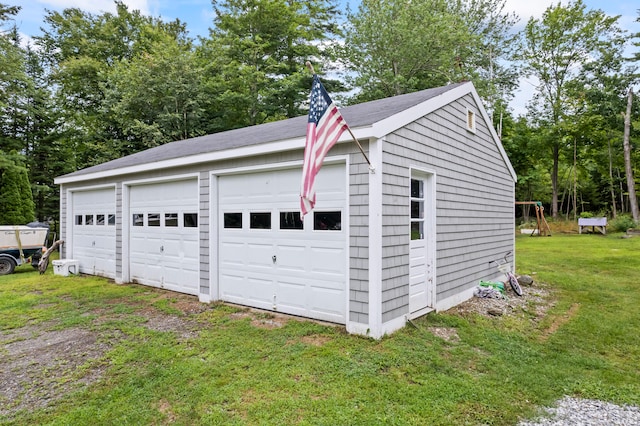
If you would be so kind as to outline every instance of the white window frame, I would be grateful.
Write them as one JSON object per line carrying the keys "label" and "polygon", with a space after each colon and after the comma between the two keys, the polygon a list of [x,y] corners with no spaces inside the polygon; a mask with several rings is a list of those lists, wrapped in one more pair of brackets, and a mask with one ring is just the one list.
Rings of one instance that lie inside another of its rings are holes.
{"label": "white window frame", "polygon": [[475,111],[471,110],[470,108],[466,108],[465,122],[466,124],[467,131],[468,131],[475,134],[476,132],[476,115]]}

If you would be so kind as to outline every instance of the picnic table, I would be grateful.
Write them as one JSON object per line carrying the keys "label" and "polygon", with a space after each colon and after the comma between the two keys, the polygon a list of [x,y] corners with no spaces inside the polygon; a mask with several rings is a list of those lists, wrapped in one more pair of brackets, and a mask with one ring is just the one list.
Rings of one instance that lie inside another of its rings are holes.
{"label": "picnic table", "polygon": [[605,235],[606,235],[607,217],[597,217],[595,218],[578,218],[579,233],[581,234],[584,227],[591,227],[594,234],[596,230]]}

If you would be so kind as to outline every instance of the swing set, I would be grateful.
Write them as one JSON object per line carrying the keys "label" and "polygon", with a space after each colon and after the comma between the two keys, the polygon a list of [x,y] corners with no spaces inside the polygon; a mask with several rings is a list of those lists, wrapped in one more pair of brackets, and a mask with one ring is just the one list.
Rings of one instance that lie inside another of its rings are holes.
{"label": "swing set", "polygon": [[[515,204],[518,205],[533,205],[535,208],[536,218],[537,228],[536,226],[537,235],[541,236],[543,235],[547,236],[551,236],[550,228],[545,218],[544,213],[544,208],[541,201],[516,201]],[[536,232],[532,232],[529,236],[533,236]]]}

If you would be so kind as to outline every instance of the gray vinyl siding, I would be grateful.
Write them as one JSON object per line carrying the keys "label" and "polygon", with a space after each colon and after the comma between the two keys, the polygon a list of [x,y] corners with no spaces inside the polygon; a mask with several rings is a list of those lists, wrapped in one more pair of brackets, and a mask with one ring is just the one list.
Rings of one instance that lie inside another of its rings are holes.
{"label": "gray vinyl siding", "polygon": [[199,225],[200,247],[200,294],[209,294],[210,290],[210,227],[210,181],[209,174],[205,171],[201,171],[199,175],[199,180],[198,184],[199,190]]}
{"label": "gray vinyl siding", "polygon": [[359,152],[350,154],[349,187],[349,208],[350,212],[349,231],[350,285],[349,296],[350,300],[349,306],[350,310],[348,314],[350,321],[365,324],[369,322],[369,278],[369,229],[368,225],[369,217],[369,168],[362,154]]}
{"label": "gray vinyl siding", "polygon": [[[59,226],[60,234],[59,239],[66,240],[67,238],[67,231],[66,227],[67,221],[67,203],[66,190],[67,188],[63,185],[61,185],[59,194],[60,204],[60,211]],[[60,258],[63,259],[68,258],[68,252],[66,247],[63,243],[59,248]]]}
{"label": "gray vinyl siding", "polygon": [[[475,286],[479,280],[496,275],[495,266],[488,263],[514,249],[514,181],[472,97],[468,95],[386,136],[383,151],[383,289],[382,301],[383,322],[396,318],[409,312],[409,198],[410,166],[420,167],[436,171],[436,300],[441,300]],[[476,112],[476,133],[466,131],[466,107]]]}
{"label": "gray vinyl siding", "polygon": [[115,272],[117,278],[122,276],[123,261],[122,263],[122,256],[118,256],[117,253],[122,253],[123,247],[123,240],[122,236],[123,232],[123,219],[122,215],[117,212],[122,212],[123,206],[122,184],[119,182],[116,186],[115,190],[116,200],[116,211],[114,212],[116,221],[116,252],[115,265],[116,270]]}

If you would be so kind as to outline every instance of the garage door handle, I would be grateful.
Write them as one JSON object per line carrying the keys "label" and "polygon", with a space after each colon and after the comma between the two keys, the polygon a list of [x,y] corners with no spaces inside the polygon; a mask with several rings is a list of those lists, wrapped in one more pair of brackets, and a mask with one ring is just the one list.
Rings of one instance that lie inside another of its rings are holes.
{"label": "garage door handle", "polygon": [[277,260],[277,259],[276,255],[273,255],[272,258],[273,263],[275,264]]}
{"label": "garage door handle", "polygon": [[164,251],[164,246],[161,246],[160,248],[160,252],[163,253]]}

